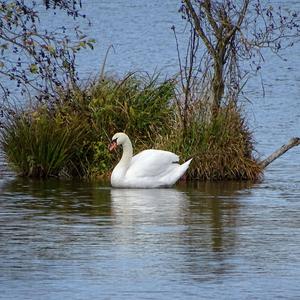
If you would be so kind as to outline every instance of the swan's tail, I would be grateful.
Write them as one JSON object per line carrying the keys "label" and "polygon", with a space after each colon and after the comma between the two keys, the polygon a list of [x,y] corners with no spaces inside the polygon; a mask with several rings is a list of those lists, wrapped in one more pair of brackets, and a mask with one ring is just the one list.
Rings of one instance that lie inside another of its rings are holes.
{"label": "swan's tail", "polygon": [[192,160],[193,159],[191,159],[180,165],[177,163],[176,162],[173,166],[173,169],[164,176],[161,180],[161,186],[171,186],[177,182],[183,176],[187,170]]}
{"label": "swan's tail", "polygon": [[180,166],[181,175],[180,177],[186,172],[193,158],[190,159],[181,165]]}

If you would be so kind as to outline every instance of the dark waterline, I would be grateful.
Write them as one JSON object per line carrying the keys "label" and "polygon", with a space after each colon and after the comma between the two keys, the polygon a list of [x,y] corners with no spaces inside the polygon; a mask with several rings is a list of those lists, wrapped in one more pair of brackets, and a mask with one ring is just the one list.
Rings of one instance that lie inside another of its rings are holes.
{"label": "dark waterline", "polygon": [[[246,299],[299,299],[300,292],[300,147],[290,151],[267,168],[262,183],[202,183],[178,186],[173,189],[139,190],[115,190],[106,185],[68,181],[34,181],[16,178],[9,172],[1,173],[0,184],[0,299]],[[177,65],[175,45],[170,27],[174,24],[180,28],[176,1],[125,1],[86,1],[86,9],[93,22],[92,28],[87,28],[98,41],[95,51],[82,57],[79,65],[81,72],[87,76],[98,71],[108,46],[113,43],[116,51],[110,57],[107,67],[107,71],[124,73],[129,70],[142,69],[150,72],[156,68],[160,69],[166,74],[174,74]],[[299,45],[286,52],[287,62],[267,55],[263,73],[266,98],[262,97],[260,79],[255,78],[249,82],[248,94],[253,104],[245,103],[250,127],[253,131],[259,156],[268,155],[291,137],[300,135],[300,75]],[[299,6],[298,1],[285,1],[291,7]]]}

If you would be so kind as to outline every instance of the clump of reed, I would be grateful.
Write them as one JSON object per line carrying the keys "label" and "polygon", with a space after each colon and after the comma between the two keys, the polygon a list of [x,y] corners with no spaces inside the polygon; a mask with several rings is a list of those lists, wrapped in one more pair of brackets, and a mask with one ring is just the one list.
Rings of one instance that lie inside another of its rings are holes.
{"label": "clump of reed", "polygon": [[77,153],[84,138],[85,130],[84,126],[79,126],[80,120],[67,124],[60,114],[54,116],[50,115],[45,109],[39,108],[38,110],[32,111],[20,112],[12,118],[7,121],[2,129],[1,144],[8,161],[14,169],[21,175],[31,177],[42,177],[57,176],[66,169],[72,169],[72,165],[76,159]]}
{"label": "clump of reed", "polygon": [[103,78],[90,84],[80,96],[88,112],[92,125],[93,130],[96,135],[92,142],[93,146],[93,153],[91,168],[89,168],[89,174],[93,177],[109,173],[119,156],[108,154],[107,146],[113,134],[122,131],[127,133],[134,140],[134,146],[136,151],[154,146],[157,136],[166,134],[170,129],[173,123],[174,117],[174,111],[171,104],[174,95],[175,83],[170,80],[160,82],[158,76],[153,76],[138,74],[128,74],[123,79],[109,78]]}
{"label": "clump of reed", "polygon": [[135,140],[143,143],[147,140],[154,141],[156,134],[161,134],[168,129],[173,113],[170,103],[174,95],[174,83],[170,79],[159,84],[158,76],[151,77],[147,75],[143,76],[137,76],[133,74],[129,74],[123,79],[119,80],[112,78],[104,78],[90,86],[87,93],[90,98],[89,107],[90,112],[96,127],[103,130],[107,133],[113,133],[119,131],[124,131],[129,135],[135,137]]}
{"label": "clump of reed", "polygon": [[17,113],[15,117],[7,120],[2,129],[0,143],[8,161],[20,175],[34,177],[65,176],[71,177],[76,176],[88,178],[107,177],[119,158],[120,153],[112,155],[108,150],[108,145],[113,134],[120,131],[126,132],[131,138],[136,152],[149,148],[154,148],[167,150],[177,153],[183,161],[193,157],[193,161],[187,173],[188,179],[207,180],[254,180],[260,177],[261,171],[258,163],[253,155],[253,144],[252,135],[247,126],[241,112],[236,105],[226,104],[213,117],[208,119],[206,115],[206,109],[195,103],[195,107],[190,107],[184,127],[180,116],[178,103],[174,101],[176,84],[170,80],[160,82],[157,75],[153,77],[130,74],[120,79],[104,77],[89,83],[86,87],[73,89],[69,94],[62,92],[56,102],[45,105],[38,104],[34,109],[30,108]]}
{"label": "clump of reed", "polygon": [[245,120],[242,116],[241,111],[234,105],[227,105],[221,108],[216,116],[205,122],[205,117],[198,111],[191,114],[188,119],[188,125],[184,131],[180,128],[173,128],[173,130],[168,136],[161,139],[157,146],[176,153],[179,153],[182,159],[186,160],[193,157],[193,161],[187,173],[189,179],[206,180],[257,180],[261,174],[261,169],[253,154],[254,149],[252,135],[246,124]]}
{"label": "clump of reed", "polygon": [[38,104],[35,108],[25,109],[19,112],[7,121],[1,131],[1,145],[9,163],[20,175],[34,177],[65,176],[96,177],[108,175],[117,158],[110,154],[107,147],[111,137],[115,132],[124,131],[134,139],[136,149],[153,146],[157,135],[164,135],[170,128],[174,113],[170,104],[174,93],[174,83],[170,81],[159,82],[158,77],[145,76],[134,74],[130,74],[121,79],[111,78],[101,78],[90,83],[85,87],[75,89],[68,94],[61,92],[60,98],[55,102],[45,105]]}

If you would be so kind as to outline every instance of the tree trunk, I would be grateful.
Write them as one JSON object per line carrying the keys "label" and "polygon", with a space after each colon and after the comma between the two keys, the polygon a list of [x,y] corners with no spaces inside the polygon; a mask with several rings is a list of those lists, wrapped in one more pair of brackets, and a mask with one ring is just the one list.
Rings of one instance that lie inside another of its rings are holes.
{"label": "tree trunk", "polygon": [[300,138],[298,137],[293,137],[295,138],[291,138],[289,142],[286,144],[282,146],[265,159],[260,162],[260,165],[262,169],[264,169],[271,163],[276,159],[282,155],[290,149],[296,146],[300,145]]}
{"label": "tree trunk", "polygon": [[221,103],[221,101],[224,91],[224,86],[223,71],[223,67],[217,67],[215,68],[214,77],[212,81],[212,85],[213,103],[213,109],[219,110]]}
{"label": "tree trunk", "polygon": [[211,88],[212,90],[212,116],[214,117],[218,115],[219,110],[221,106],[222,98],[224,94],[224,67],[226,62],[224,58],[225,58],[225,56],[227,44],[225,44],[224,40],[219,40],[214,51],[213,58],[214,64],[214,68]]}

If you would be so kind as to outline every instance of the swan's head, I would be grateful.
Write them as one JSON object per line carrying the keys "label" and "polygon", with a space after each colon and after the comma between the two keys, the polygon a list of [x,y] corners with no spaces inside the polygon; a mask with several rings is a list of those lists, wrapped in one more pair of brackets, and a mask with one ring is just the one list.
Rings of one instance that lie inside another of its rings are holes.
{"label": "swan's head", "polygon": [[129,140],[128,136],[124,133],[119,132],[121,133],[117,133],[112,137],[112,141],[110,145],[109,146],[109,150],[112,151],[118,147],[119,145],[123,145]]}

